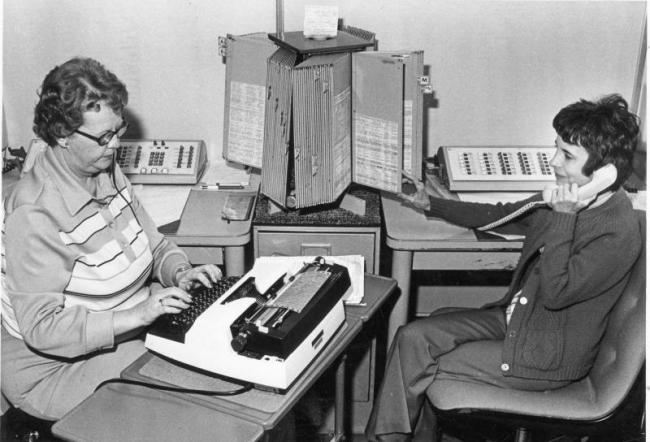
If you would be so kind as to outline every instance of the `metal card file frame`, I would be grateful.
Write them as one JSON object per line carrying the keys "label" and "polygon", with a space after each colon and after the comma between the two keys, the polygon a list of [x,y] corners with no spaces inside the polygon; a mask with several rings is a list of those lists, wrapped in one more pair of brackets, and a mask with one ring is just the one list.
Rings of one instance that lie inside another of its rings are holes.
{"label": "metal card file frame", "polygon": [[223,153],[226,160],[262,169],[261,192],[282,207],[301,208],[334,203],[353,182],[393,193],[401,191],[403,173],[422,180],[422,123],[424,83],[428,84],[423,74],[423,51],[381,51],[341,52],[301,57],[299,53],[275,46],[263,33],[236,37],[229,36],[225,43],[227,63]]}

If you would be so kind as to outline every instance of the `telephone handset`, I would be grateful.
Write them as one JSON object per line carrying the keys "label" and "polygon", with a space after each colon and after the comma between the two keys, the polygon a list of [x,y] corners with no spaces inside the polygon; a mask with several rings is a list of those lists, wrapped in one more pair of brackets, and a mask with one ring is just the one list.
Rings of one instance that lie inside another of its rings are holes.
{"label": "telephone handset", "polygon": [[[593,172],[591,181],[582,186],[578,190],[578,200],[582,202],[589,202],[596,197],[598,193],[604,190],[613,184],[617,178],[617,172],[616,167],[612,164],[607,164]],[[551,201],[552,193],[557,187],[556,185],[546,186],[542,193],[543,201],[534,201],[527,204],[515,211],[498,220],[475,229],[481,231],[487,231],[504,224],[532,209],[547,205]]]}
{"label": "telephone handset", "polygon": [[[612,164],[608,164],[594,171],[591,181],[582,186],[578,190],[578,200],[582,202],[586,202],[596,197],[598,193],[604,190],[610,186],[616,181],[617,175],[616,167]],[[558,186],[552,185],[546,187],[543,191],[543,200],[548,203],[551,199],[551,193]]]}

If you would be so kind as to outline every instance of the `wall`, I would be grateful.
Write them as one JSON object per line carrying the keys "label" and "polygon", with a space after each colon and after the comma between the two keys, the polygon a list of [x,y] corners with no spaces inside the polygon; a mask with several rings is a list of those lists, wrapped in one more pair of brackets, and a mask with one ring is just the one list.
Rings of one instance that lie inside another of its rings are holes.
{"label": "wall", "polygon": [[[377,0],[371,1],[289,0],[285,2],[285,31],[301,30],[305,4],[339,4],[340,15],[348,24],[376,32],[380,49],[423,49],[435,93],[427,103],[425,142],[429,153],[444,144],[552,144],[554,136],[550,121],[559,108],[582,97],[591,98],[604,93],[619,92],[630,101],[645,16],[645,2],[569,1],[545,2],[526,1],[430,0]],[[39,84],[50,68],[77,54],[97,58],[126,82],[130,92],[129,113],[138,126],[127,135],[136,138],[205,139],[213,159],[221,157],[225,68],[217,52],[217,36],[275,30],[275,1],[267,0],[216,1],[212,0],[3,0],[3,110],[6,115],[6,139],[13,147],[29,144],[33,109]]]}

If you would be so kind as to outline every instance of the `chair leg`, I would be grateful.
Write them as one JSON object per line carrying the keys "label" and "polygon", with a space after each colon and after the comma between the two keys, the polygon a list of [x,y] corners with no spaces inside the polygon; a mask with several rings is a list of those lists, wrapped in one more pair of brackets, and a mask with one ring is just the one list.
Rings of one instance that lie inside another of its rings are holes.
{"label": "chair leg", "polygon": [[14,440],[27,442],[31,442],[36,440],[55,441],[59,440],[52,435],[51,430],[54,421],[48,421],[36,418],[19,409],[12,408],[3,414],[0,420],[0,440]]}
{"label": "chair leg", "polygon": [[523,427],[520,427],[516,429],[515,442],[531,442],[531,435],[529,430]]}

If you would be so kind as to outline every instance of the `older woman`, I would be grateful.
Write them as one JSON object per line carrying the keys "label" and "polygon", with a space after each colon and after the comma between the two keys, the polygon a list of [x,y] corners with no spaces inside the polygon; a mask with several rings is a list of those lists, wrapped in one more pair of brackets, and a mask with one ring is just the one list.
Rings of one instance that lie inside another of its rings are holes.
{"label": "older woman", "polygon": [[30,172],[20,180],[5,202],[6,288],[2,300],[2,393],[17,407],[34,416],[52,420],[58,419],[89,395],[104,380],[114,377],[144,352],[143,341],[135,338],[161,314],[181,312],[193,301],[185,290],[198,283],[209,286],[220,278],[220,270],[214,264],[192,268],[183,252],[162,236],[134,194],[128,181],[114,161],[115,150],[128,125],[122,114],[128,97],[124,83],[95,60],[76,57],[51,70],[43,81],[35,111],[34,132],[51,146],[41,155]]}
{"label": "older woman", "polygon": [[[583,100],[562,108],[552,122],[557,134],[555,155],[551,161],[558,186],[543,199],[540,194],[519,203],[499,205],[465,203],[428,195],[423,185],[409,201],[432,216],[472,228],[487,225],[519,211],[522,207],[539,202],[538,209],[519,215],[503,228],[526,235],[522,252],[509,289],[500,302],[478,309],[460,309],[438,312],[400,328],[394,338],[383,383],[366,431],[370,440],[434,440],[430,433],[435,429],[435,419],[427,405],[425,391],[436,380],[466,383],[485,383],[506,389],[543,390],[558,388],[586,375],[593,364],[609,313],[621,294],[642,247],[641,233],[631,204],[621,186],[630,175],[632,158],[639,131],[638,117],[628,111],[627,104],[620,96],[611,95],[594,102]],[[616,168],[617,177],[603,186],[594,198],[580,199],[578,189],[593,180],[595,171],[609,164]],[[446,193],[439,186],[432,194]]]}

